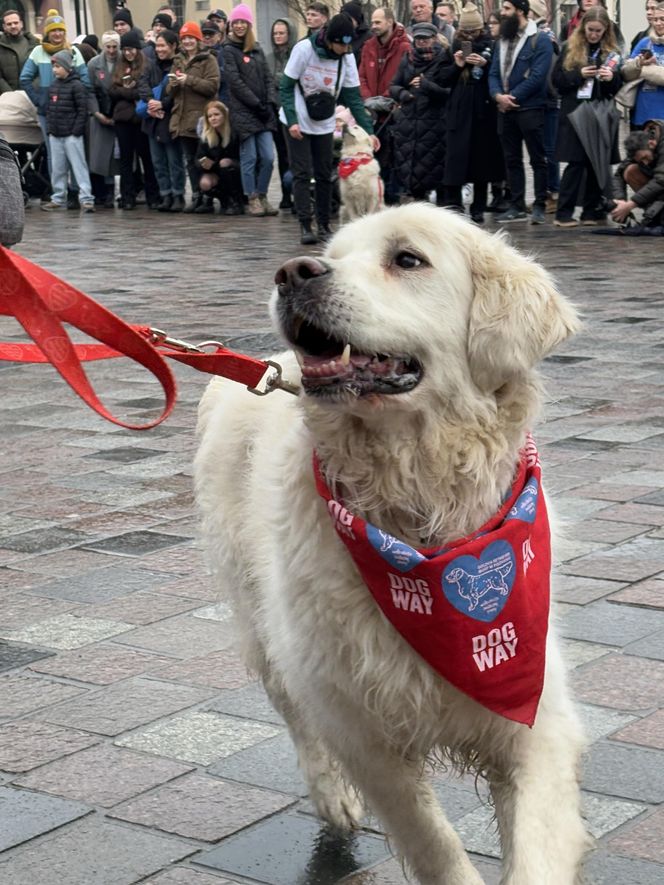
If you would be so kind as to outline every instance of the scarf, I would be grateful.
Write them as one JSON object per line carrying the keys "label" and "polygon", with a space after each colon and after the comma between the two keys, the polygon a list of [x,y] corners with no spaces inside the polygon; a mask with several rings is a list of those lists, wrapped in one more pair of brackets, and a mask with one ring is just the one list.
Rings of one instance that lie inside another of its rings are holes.
{"label": "scarf", "polygon": [[369,164],[374,158],[370,155],[366,154],[352,157],[342,158],[339,163],[338,168],[339,177],[342,179],[346,179],[351,175],[362,165]]}
{"label": "scarf", "polygon": [[532,438],[528,436],[510,493],[496,515],[475,532],[440,549],[416,549],[351,513],[328,489],[314,453],[314,474],[318,494],[325,500],[339,538],[344,543],[368,589],[387,619],[411,646],[445,680],[488,709],[511,720],[533,726],[543,685],[549,604],[550,536],[538,454]]}
{"label": "scarf", "polygon": [[52,55],[59,51],[64,50],[70,50],[73,54],[73,49],[71,45],[66,40],[62,44],[56,45],[52,44],[47,41],[42,41],[41,46],[49,55]]}

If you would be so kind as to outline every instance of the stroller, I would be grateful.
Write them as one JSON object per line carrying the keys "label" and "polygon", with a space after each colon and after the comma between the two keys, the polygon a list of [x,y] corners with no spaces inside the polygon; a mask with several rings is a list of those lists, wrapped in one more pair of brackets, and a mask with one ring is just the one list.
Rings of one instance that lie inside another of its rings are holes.
{"label": "stroller", "polygon": [[24,199],[26,204],[31,197],[43,198],[49,194],[51,189],[46,151],[42,131],[39,125],[36,109],[24,91],[14,91],[0,94],[0,130],[17,156],[22,174]]}

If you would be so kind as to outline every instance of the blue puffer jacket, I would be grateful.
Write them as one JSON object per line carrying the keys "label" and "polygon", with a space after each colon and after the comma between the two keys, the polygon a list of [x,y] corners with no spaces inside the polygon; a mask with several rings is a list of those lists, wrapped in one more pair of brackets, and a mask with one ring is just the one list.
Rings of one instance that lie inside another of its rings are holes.
{"label": "blue puffer jacket", "polygon": [[[509,78],[509,92],[515,99],[521,110],[543,108],[547,105],[548,80],[553,54],[553,44],[548,34],[539,32],[534,22],[528,22],[525,39],[515,59]],[[494,50],[489,75],[489,89],[491,97],[504,93],[501,71],[501,60],[505,55],[507,48],[507,40],[499,40]]]}
{"label": "blue puffer jacket", "polygon": [[[38,114],[45,116],[47,111],[49,100],[49,88],[55,79],[51,63],[52,57],[41,45],[34,48],[25,63],[20,75],[20,88],[26,92],[37,109]],[[69,48],[73,55],[74,63],[74,68],[77,72],[81,81],[87,89],[91,89],[91,83],[85,61],[77,47],[66,47],[61,48]]]}

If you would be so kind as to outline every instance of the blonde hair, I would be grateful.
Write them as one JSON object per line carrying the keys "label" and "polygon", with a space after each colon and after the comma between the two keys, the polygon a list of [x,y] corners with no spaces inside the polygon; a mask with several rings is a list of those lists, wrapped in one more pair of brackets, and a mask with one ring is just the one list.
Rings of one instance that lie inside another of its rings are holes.
{"label": "blonde hair", "polygon": [[[217,146],[221,140],[221,146],[225,148],[229,143],[231,136],[231,130],[228,107],[219,100],[214,100],[207,103],[204,110],[202,134],[205,141],[212,147]],[[215,108],[223,114],[223,121],[221,129],[221,139],[217,130],[210,125],[208,118],[208,111]]]}
{"label": "blonde hair", "polygon": [[585,32],[586,23],[599,22],[605,29],[599,45],[600,51],[600,59],[605,58],[609,53],[618,51],[613,25],[606,11],[601,5],[590,9],[585,13],[580,23],[573,32],[566,44],[566,54],[563,67],[566,70],[588,66],[588,43]]}

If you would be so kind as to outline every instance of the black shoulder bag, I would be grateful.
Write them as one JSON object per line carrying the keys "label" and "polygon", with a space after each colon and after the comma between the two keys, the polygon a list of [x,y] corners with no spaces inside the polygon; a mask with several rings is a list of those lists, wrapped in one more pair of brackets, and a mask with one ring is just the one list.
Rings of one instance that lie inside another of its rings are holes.
{"label": "black shoulder bag", "polygon": [[339,56],[337,76],[334,92],[322,91],[316,91],[306,96],[298,79],[298,86],[303,96],[309,118],[313,121],[321,121],[326,120],[334,116],[338,95],[338,89],[341,76],[341,72],[343,56]]}

